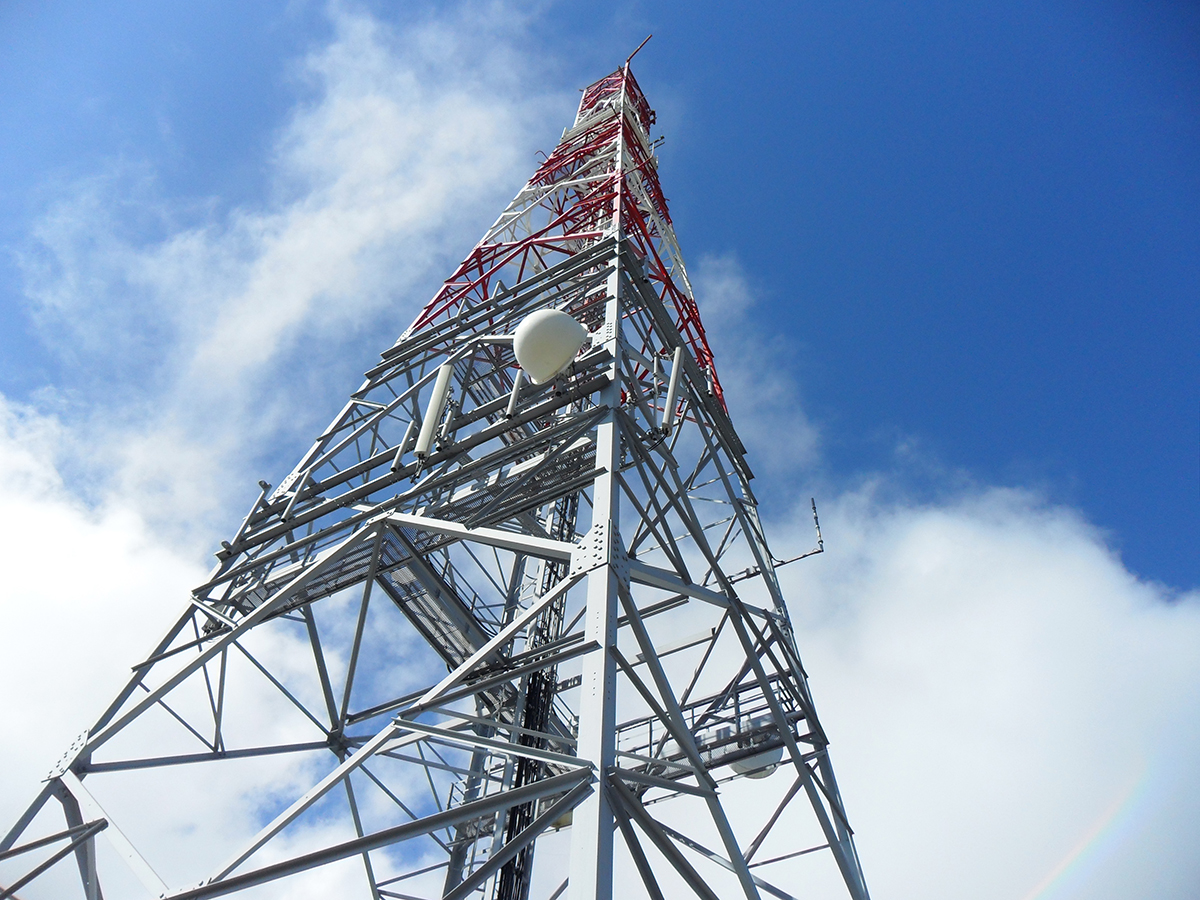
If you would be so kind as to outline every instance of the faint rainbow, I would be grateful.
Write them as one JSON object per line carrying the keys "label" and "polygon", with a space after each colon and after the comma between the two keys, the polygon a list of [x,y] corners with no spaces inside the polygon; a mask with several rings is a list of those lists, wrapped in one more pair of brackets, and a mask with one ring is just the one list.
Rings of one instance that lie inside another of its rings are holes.
{"label": "faint rainbow", "polygon": [[1132,826],[1135,812],[1148,784],[1150,767],[1145,762],[1130,783],[1102,813],[1056,866],[1025,896],[1022,900],[1039,900],[1050,897],[1053,889],[1064,885],[1068,876],[1077,871],[1105,845],[1114,841],[1104,839],[1118,837],[1124,825]]}

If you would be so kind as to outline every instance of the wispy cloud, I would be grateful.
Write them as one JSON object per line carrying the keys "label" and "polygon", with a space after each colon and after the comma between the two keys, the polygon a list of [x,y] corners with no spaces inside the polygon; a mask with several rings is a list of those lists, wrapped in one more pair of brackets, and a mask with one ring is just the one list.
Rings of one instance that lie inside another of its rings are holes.
{"label": "wispy cloud", "polygon": [[41,333],[66,361],[69,383],[95,450],[108,452],[102,464],[114,487],[157,520],[171,524],[183,509],[210,529],[232,497],[226,486],[232,472],[241,476],[254,447],[313,433],[320,427],[314,409],[334,408],[365,360],[339,361],[339,355],[356,339],[382,351],[402,328],[448,265],[470,245],[526,174],[540,122],[564,119],[572,98],[529,87],[527,64],[490,30],[497,22],[495,10],[474,20],[463,10],[396,32],[363,13],[334,6],[334,40],[302,61],[298,77],[308,92],[279,136],[270,163],[270,199],[226,210],[214,198],[170,199],[160,197],[150,164],[115,163],[62,197],[40,221],[22,262]]}
{"label": "wispy cloud", "polygon": [[820,436],[818,427],[805,416],[796,368],[791,361],[796,349],[790,337],[773,332],[756,312],[757,300],[753,287],[738,260],[733,255],[701,257],[695,266],[692,279],[719,375],[735,425],[752,456],[752,466],[773,475],[793,475],[814,465],[819,458]]}

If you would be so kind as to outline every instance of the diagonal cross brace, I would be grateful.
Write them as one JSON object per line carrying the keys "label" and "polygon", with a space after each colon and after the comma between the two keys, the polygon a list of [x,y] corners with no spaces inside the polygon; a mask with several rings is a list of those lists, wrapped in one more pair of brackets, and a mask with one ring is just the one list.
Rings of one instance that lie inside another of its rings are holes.
{"label": "diagonal cross brace", "polygon": [[539,799],[562,791],[590,786],[595,777],[590,768],[582,772],[576,771],[552,777],[383,830],[245,873],[163,896],[165,900],[198,900],[230,893],[275,880],[293,874],[426,834],[505,809],[510,806]]}
{"label": "diagonal cross brace", "polygon": [[298,575],[286,586],[240,621],[237,627],[223,634],[156,688],[152,690],[130,709],[90,737],[82,753],[89,754],[111,738],[150,706],[158,701],[230,644],[266,619],[288,599],[331,564],[368,537],[374,538],[375,528],[368,528],[353,534],[327,552],[323,558]]}

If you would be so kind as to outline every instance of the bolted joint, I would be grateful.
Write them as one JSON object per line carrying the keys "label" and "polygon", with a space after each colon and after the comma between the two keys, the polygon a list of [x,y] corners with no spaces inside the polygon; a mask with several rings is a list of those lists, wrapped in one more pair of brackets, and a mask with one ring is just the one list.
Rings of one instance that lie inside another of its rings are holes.
{"label": "bolted joint", "polygon": [[84,730],[74,740],[70,746],[53,766],[44,781],[51,781],[60,777],[68,771],[78,758],[86,746],[89,736],[89,730]]}
{"label": "bolted joint", "polygon": [[629,584],[629,557],[617,530],[612,528],[608,522],[594,524],[578,543],[572,554],[570,577],[576,577],[602,567],[611,565],[623,584]]}

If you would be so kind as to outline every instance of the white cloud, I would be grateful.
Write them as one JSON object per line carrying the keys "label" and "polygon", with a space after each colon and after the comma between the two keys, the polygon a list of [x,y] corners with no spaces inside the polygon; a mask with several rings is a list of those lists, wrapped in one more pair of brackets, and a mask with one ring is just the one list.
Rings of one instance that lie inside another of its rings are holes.
{"label": "white cloud", "polygon": [[[6,830],[35,795],[52,764],[128,680],[131,664],[145,658],[206,573],[190,558],[173,550],[132,510],[114,505],[90,508],[75,497],[54,466],[68,434],[57,420],[0,400],[0,561],[6,580],[0,606],[0,683],[5,686],[0,724],[0,828]],[[305,790],[332,766],[327,753],[221,763],[219,774],[203,765],[150,771],[123,782],[120,774],[89,779],[88,785],[107,812],[169,884],[180,885],[204,876],[246,844],[264,821]],[[322,736],[246,662],[234,653],[229,666],[224,738],[230,748],[319,740]],[[313,710],[321,710],[306,638],[277,628],[258,630],[242,643]],[[194,753],[202,747],[163,712],[154,710],[98,754],[98,759]],[[254,859],[260,865],[354,836],[342,811],[344,797],[336,792],[325,810],[292,826]],[[326,867],[299,881],[287,881],[258,891],[262,897],[316,898],[362,890],[363,870],[357,860]],[[338,649],[357,607],[345,597],[325,601],[318,613],[335,679],[345,664]],[[113,896],[150,897],[105,840],[99,842],[107,893]],[[27,898],[76,896],[79,878],[68,862],[20,893]],[[171,708],[198,724],[203,718],[188,711],[205,706],[201,685],[193,680],[170,694]],[[420,657],[398,651],[390,687],[402,690],[419,676]],[[372,637],[402,648],[412,633],[397,633],[387,619],[374,618]],[[380,795],[359,787],[363,815],[379,819]],[[0,885],[25,872],[21,856],[0,866]],[[42,814],[43,832],[61,829],[61,813],[53,802]],[[426,791],[424,781],[408,784],[409,802]],[[378,857],[376,872],[389,873],[389,859]]]}
{"label": "white cloud", "polygon": [[869,880],[878,896],[926,898],[1191,897],[1200,879],[1193,851],[1200,827],[1200,785],[1194,775],[1200,754],[1200,596],[1181,597],[1132,576],[1079,515],[1021,491],[991,488],[925,507],[884,503],[868,488],[843,495],[822,509],[828,555],[785,569],[799,639],[822,711]]}
{"label": "white cloud", "polygon": [[0,654],[0,684],[4,684],[4,716],[0,718],[0,744],[3,748],[5,777],[0,780],[0,808],[10,812],[28,801],[53,762],[123,684],[131,664],[148,651],[204,572],[195,562],[166,548],[131,509],[114,506],[94,509],[82,504],[53,467],[62,450],[62,424],[7,402],[0,402],[0,550],[5,578],[0,611],[0,635],[4,635],[4,652]]}

